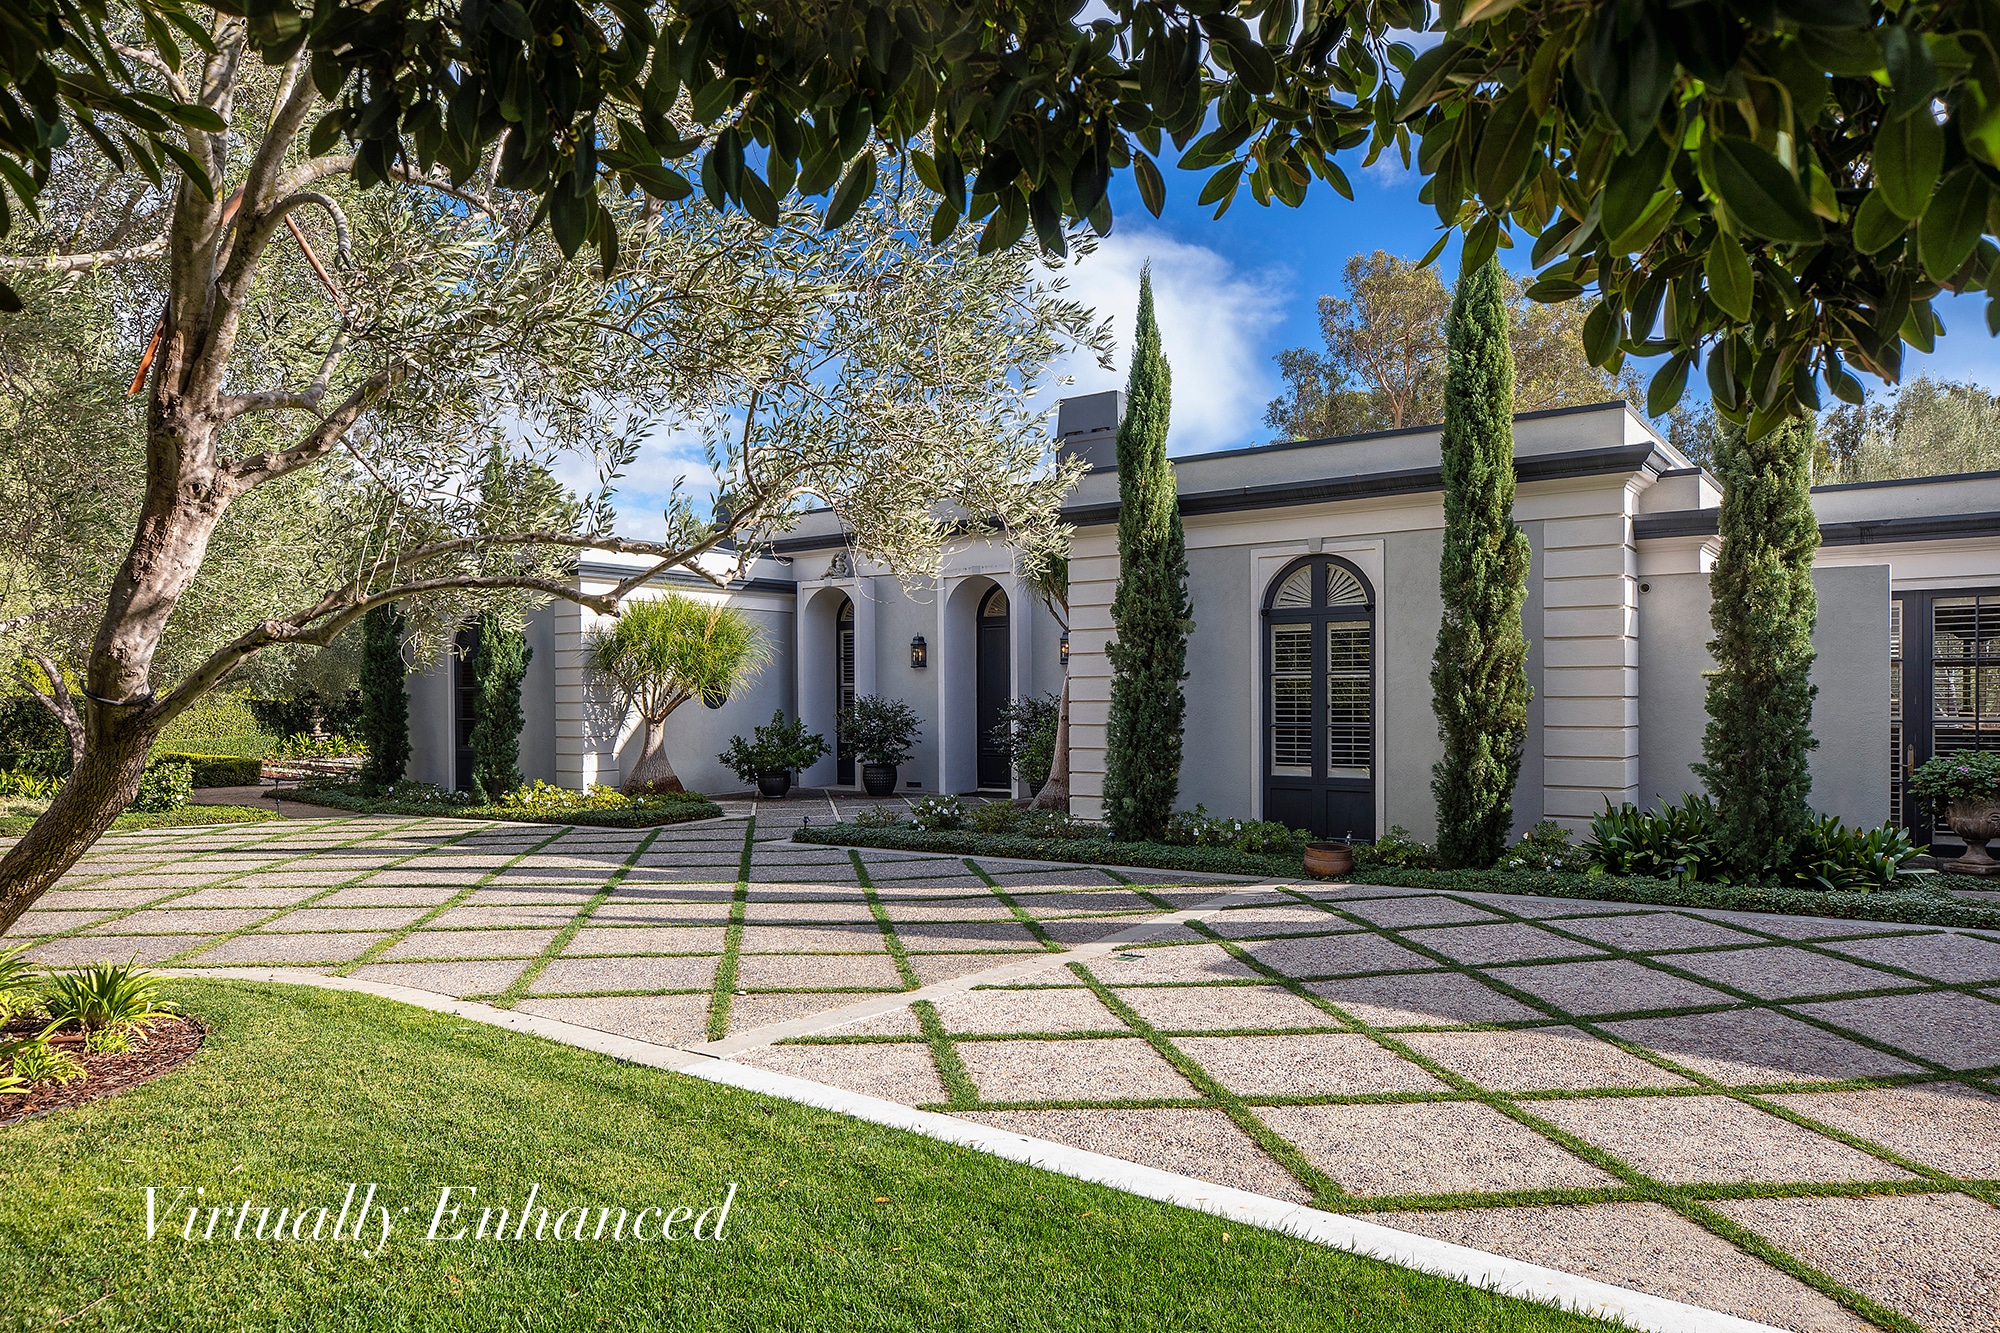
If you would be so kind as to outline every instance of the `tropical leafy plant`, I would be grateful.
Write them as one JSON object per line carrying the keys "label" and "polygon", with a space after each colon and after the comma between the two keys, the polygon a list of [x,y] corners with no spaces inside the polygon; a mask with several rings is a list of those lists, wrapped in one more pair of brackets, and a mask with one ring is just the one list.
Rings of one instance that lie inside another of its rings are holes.
{"label": "tropical leafy plant", "polygon": [[496,807],[539,816],[549,816],[584,811],[655,809],[707,800],[699,793],[685,791],[630,794],[605,786],[592,786],[582,791],[557,786],[538,779],[498,798],[491,803]]}
{"label": "tropical leafy plant", "polygon": [[1586,848],[1592,859],[1591,874],[1635,875],[1689,881],[1731,882],[1724,876],[1722,857],[1717,845],[1717,814],[1713,800],[1688,792],[1678,804],[1664,805],[1656,812],[1644,812],[1628,802],[1613,809],[1607,799],[1605,811],[1592,818],[1592,837]]}
{"label": "tropical leafy plant", "polygon": [[1810,822],[1797,846],[1791,875],[1803,884],[1830,890],[1865,892],[1902,887],[1934,873],[1910,865],[1922,852],[1906,829],[1888,824],[1864,831],[1845,826],[1836,816],[1823,816]]}
{"label": "tropical leafy plant", "polygon": [[644,731],[641,755],[623,785],[625,791],[676,790],[682,786],[663,747],[666,718],[693,698],[724,699],[756,675],[770,657],[770,648],[744,613],[719,601],[710,602],[670,591],[659,598],[628,601],[610,624],[592,631],[585,644],[590,669],[610,683],[642,719]]}
{"label": "tropical leafy plant", "polygon": [[[0,1057],[5,1059],[9,1076],[0,1079],[0,1093],[25,1091],[37,1085],[48,1083],[63,1084],[83,1077],[87,1072],[82,1062],[68,1052],[50,1043],[44,1036],[15,1041],[0,1047]],[[6,1086],[11,1079],[17,1086]]]}
{"label": "tropical leafy plant", "polygon": [[177,1010],[159,996],[160,976],[134,964],[107,963],[55,975],[46,986],[46,1005],[52,1020],[43,1034],[72,1026],[87,1035],[104,1029],[125,1030],[154,1019],[174,1016]]}
{"label": "tropical leafy plant", "polygon": [[822,734],[808,731],[802,718],[787,719],[781,709],[774,711],[771,722],[753,727],[753,740],[747,741],[740,735],[732,736],[727,750],[717,756],[743,782],[753,782],[766,773],[795,773],[810,767],[829,751]]}
{"label": "tropical leafy plant", "polygon": [[903,700],[877,695],[860,695],[838,717],[839,737],[850,745],[861,762],[896,766],[906,762],[921,730],[921,721],[915,710]]}
{"label": "tropical leafy plant", "polygon": [[367,756],[368,750],[366,742],[357,737],[343,735],[317,736],[303,731],[283,737],[268,750],[266,757],[273,759],[322,759]]}
{"label": "tropical leafy plant", "polygon": [[31,945],[24,943],[0,951],[0,1025],[18,1016],[41,1014],[45,1012],[42,1000],[32,984],[40,971],[26,959]]}

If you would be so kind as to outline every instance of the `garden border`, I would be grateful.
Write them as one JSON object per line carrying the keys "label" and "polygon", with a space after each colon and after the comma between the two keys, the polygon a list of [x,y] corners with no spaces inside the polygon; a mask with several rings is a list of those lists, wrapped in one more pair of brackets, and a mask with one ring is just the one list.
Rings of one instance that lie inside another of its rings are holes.
{"label": "garden border", "polygon": [[670,807],[636,812],[625,810],[571,810],[556,816],[540,816],[528,811],[485,806],[450,806],[356,797],[314,786],[269,789],[267,798],[285,800],[353,814],[462,819],[498,823],[641,829],[676,825],[728,817],[722,807],[706,797],[681,803],[689,813],[681,814]]}
{"label": "garden border", "polygon": [[1769,888],[1537,870],[1431,870],[1368,864],[1341,878],[1321,879],[1306,876],[1300,863],[1283,857],[1217,848],[1091,839],[1041,839],[961,830],[928,832],[907,828],[874,828],[848,823],[805,826],[791,833],[792,842],[1060,862],[1074,864],[1246,875],[1325,887],[1379,887],[1514,895],[1692,909],[1724,910],[1991,930],[2000,929],[2000,904],[1968,903],[1942,890],[1850,891]]}

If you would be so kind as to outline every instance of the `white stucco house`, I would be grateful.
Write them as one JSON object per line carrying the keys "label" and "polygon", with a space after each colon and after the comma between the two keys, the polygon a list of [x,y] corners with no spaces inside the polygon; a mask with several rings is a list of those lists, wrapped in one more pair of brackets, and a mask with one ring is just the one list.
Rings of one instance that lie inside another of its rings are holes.
{"label": "white stucco house", "polygon": [[[1443,524],[1438,428],[1419,427],[1176,458],[1194,611],[1181,801],[1220,813],[1280,819],[1327,834],[1369,836],[1394,824],[1434,837],[1431,768],[1441,754],[1428,680],[1440,614],[1438,570]],[[715,758],[730,738],[784,710],[833,739],[835,710],[857,692],[903,697],[924,717],[924,736],[898,779],[908,791],[1025,791],[983,738],[1005,699],[1072,686],[1072,811],[1099,815],[1111,674],[1105,652],[1117,574],[1115,437],[1121,394],[1066,399],[1058,415],[1058,444],[1091,465],[1065,506],[1073,527],[1068,630],[1018,575],[1010,549],[986,540],[959,543],[935,583],[909,588],[849,550],[830,513],[810,513],[723,591],[689,574],[656,583],[738,605],[768,634],[774,660],[754,684],[713,708],[688,704],[669,722],[670,757],[688,786],[721,792],[741,786]],[[1533,703],[1515,810],[1520,829],[1546,817],[1579,828],[1607,802],[1669,800],[1696,786],[1709,632],[1707,575],[1716,558],[1718,487],[1621,401],[1517,417],[1517,518],[1533,546],[1525,616]],[[1863,825],[1904,818],[1903,774],[1936,750],[2000,745],[2000,472],[1815,489],[1820,524],[1813,801],[1820,810]],[[567,786],[617,782],[637,754],[635,725],[579,664],[592,612],[558,601],[533,617],[522,754],[525,774]],[[415,779],[466,786],[458,663],[448,659],[411,682]],[[585,558],[578,581],[599,591],[639,566],[626,558]],[[808,785],[854,785],[852,760],[836,756],[799,777]]]}

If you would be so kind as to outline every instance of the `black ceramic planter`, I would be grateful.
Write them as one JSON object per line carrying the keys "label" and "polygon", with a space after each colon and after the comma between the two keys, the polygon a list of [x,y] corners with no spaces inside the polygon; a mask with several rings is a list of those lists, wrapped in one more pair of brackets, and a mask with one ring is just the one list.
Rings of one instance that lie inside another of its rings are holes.
{"label": "black ceramic planter", "polygon": [[789,791],[792,781],[790,771],[777,771],[773,772],[760,773],[757,778],[757,787],[761,796],[768,799],[776,799],[784,797]]}
{"label": "black ceramic planter", "polygon": [[861,767],[862,788],[869,797],[879,799],[893,795],[896,788],[897,766],[889,764],[863,763]]}

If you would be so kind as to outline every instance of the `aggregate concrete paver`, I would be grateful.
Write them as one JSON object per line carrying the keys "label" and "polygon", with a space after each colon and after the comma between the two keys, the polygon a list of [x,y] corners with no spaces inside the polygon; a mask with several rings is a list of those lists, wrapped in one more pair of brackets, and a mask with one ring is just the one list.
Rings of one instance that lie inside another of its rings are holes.
{"label": "aggregate concrete paver", "polygon": [[[518,1006],[524,1012],[679,1046],[784,1025],[732,1059],[937,1110],[954,1107],[933,1043],[1000,1109],[952,1110],[965,1118],[1324,1208],[1367,1199],[1374,1219],[1809,1333],[1859,1327],[1849,1311],[1699,1222],[1727,1216],[1843,1288],[1934,1331],[1994,1327],[2000,1237],[1987,1183],[1999,1176],[2000,942],[1974,934],[1887,923],[1353,885],[1278,886],[1168,872],[1121,872],[1021,861],[977,859],[999,892],[957,857],[866,851],[867,890],[845,850],[785,842],[803,814],[833,815],[825,795],[779,804],[730,801],[727,822],[645,834],[481,826],[468,821],[315,819],[213,833],[116,835],[11,933],[50,965],[175,958],[229,977],[286,964]],[[1599,1016],[1633,1012],[1596,1030],[1727,1087],[1771,1087],[1757,1098],[1805,1124],[1693,1084],[1585,1031]],[[907,999],[908,973],[939,992],[932,1039]],[[1653,1202],[1605,1201],[1624,1181],[1600,1161],[1647,1182]],[[1939,1176],[1924,1180],[1830,1135],[1846,1135]],[[865,1021],[826,1016],[861,999],[887,1005]],[[1149,930],[1147,948],[1093,943],[1137,926]],[[1161,920],[1167,909],[1207,909],[1192,926]],[[1009,895],[1058,947],[1044,946],[1002,895]],[[743,817],[759,817],[746,876]],[[1106,1007],[1072,962],[1127,1008]]]}

